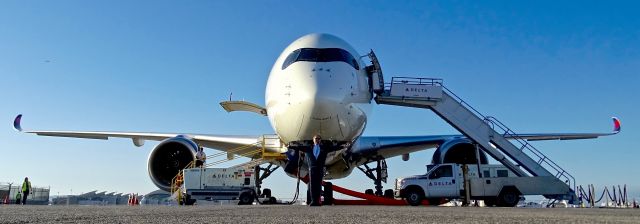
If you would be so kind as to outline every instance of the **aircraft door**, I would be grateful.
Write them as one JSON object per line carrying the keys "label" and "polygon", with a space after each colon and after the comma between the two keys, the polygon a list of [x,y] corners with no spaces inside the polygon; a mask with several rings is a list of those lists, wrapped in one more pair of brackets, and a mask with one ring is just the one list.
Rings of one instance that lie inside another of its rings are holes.
{"label": "aircraft door", "polygon": [[460,192],[459,193],[458,185],[454,176],[453,167],[450,163],[446,165],[442,165],[438,167],[430,173],[428,177],[427,190],[426,197],[450,197],[459,196]]}
{"label": "aircraft door", "polygon": [[371,91],[377,94],[380,94],[384,92],[384,81],[382,72],[381,67],[377,58],[372,49],[369,54],[367,54],[371,61],[371,65],[367,66],[366,69],[369,79],[369,84]]}

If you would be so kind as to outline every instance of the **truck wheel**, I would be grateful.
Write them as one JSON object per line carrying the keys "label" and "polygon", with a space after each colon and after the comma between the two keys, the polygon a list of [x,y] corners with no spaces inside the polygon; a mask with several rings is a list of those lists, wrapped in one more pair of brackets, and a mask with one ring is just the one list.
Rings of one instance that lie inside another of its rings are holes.
{"label": "truck wheel", "polygon": [[413,206],[417,206],[421,204],[423,199],[424,199],[424,196],[422,192],[416,189],[411,189],[406,192],[405,197],[407,203]]}
{"label": "truck wheel", "polygon": [[516,206],[519,200],[519,194],[516,190],[512,189],[504,189],[500,194],[498,197],[498,205],[502,207],[512,207]]}
{"label": "truck wheel", "polygon": [[374,195],[374,193],[373,189],[366,189],[365,192],[365,194],[370,195]]}
{"label": "truck wheel", "polygon": [[388,189],[384,191],[384,197],[387,198],[393,199],[394,197],[394,191],[392,189]]}
{"label": "truck wheel", "polygon": [[245,191],[240,194],[239,199],[238,205],[249,205],[253,202],[254,198],[254,195],[249,191]]}

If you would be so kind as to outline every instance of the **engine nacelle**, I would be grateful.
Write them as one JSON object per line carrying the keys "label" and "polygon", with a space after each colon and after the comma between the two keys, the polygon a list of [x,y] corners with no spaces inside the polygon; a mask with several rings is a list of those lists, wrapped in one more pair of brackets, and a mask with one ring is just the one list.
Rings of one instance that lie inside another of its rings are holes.
{"label": "engine nacelle", "polygon": [[177,175],[179,171],[185,168],[190,162],[194,161],[198,146],[194,141],[185,136],[179,136],[164,140],[153,149],[149,155],[148,162],[148,173],[153,183],[159,188],[166,191],[170,191],[172,179]]}
{"label": "engine nacelle", "polygon": [[[452,163],[465,164],[477,164],[476,153],[476,148],[469,139],[460,138],[448,141],[439,146],[434,153],[432,159],[432,164]],[[480,164],[488,164],[486,153],[482,150],[480,150],[479,153]]]}

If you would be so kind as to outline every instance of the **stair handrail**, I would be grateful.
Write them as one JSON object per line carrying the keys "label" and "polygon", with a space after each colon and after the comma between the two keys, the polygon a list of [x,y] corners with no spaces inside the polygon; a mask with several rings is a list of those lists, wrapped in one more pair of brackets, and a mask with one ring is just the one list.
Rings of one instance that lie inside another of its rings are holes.
{"label": "stair handrail", "polygon": [[503,137],[511,137],[511,139],[516,141],[524,147],[519,148],[524,152],[523,149],[527,149],[534,155],[541,159],[538,163],[540,164],[545,163],[547,166],[552,168],[556,172],[556,175],[564,177],[569,183],[566,183],[570,186],[573,185],[572,189],[576,189],[575,178],[564,169],[531,144],[525,139],[521,137],[511,129],[509,128],[503,123],[496,118],[491,116],[485,118],[492,123],[497,127],[504,131]]}
{"label": "stair handrail", "polygon": [[[205,164],[205,167],[210,167],[216,165],[233,160],[234,159],[222,159],[209,163]],[[257,149],[255,150],[249,151],[238,155],[242,156],[248,156],[261,153],[262,151],[261,149]]]}
{"label": "stair handrail", "polygon": [[230,153],[232,153],[244,150],[255,146],[256,147],[261,147],[263,143],[261,142],[263,141],[257,141],[257,142],[245,145],[240,146],[229,150],[227,151],[222,151],[206,157],[206,159],[210,159],[224,155]]}
{"label": "stair handrail", "polygon": [[[494,131],[498,132],[495,128],[496,125],[504,132],[503,137],[509,136],[514,140],[515,140],[522,145],[521,150],[522,152],[525,147],[536,156],[542,159],[539,164],[543,162],[560,174],[566,179],[567,184],[572,190],[576,189],[575,178],[541,152],[536,148],[505,125],[494,117],[484,115],[448,88],[443,83],[443,79],[435,78],[400,77],[393,77],[391,82],[388,86],[389,90],[390,91],[394,83],[414,84],[421,85],[428,85],[439,86],[461,104],[477,116],[493,124],[490,126]],[[385,84],[385,92],[387,89],[387,84]]]}
{"label": "stair handrail", "polygon": [[[504,132],[503,137],[510,136],[514,140],[515,140],[539,158],[544,158],[539,164],[543,162],[553,169],[559,173],[565,173],[562,175],[565,179],[564,182],[570,182],[566,184],[573,190],[574,190],[576,186],[575,179],[572,175],[567,172],[553,161],[547,157],[541,152],[527,141],[519,136],[519,135],[496,118],[491,116],[486,116],[481,113],[461,98],[454,93],[449,89],[441,83],[442,88],[450,95],[464,106],[466,107],[476,114],[476,115],[493,124],[494,125],[490,126],[493,130],[497,132],[496,126]],[[522,146],[521,149],[522,152]]]}
{"label": "stair handrail", "polygon": [[[195,167],[195,159],[187,164],[184,168],[179,170],[177,174],[171,179],[170,191],[172,195],[179,190],[182,184],[177,184],[176,180],[177,180],[180,175],[183,175],[183,170],[193,168]],[[240,146],[232,149],[214,154],[206,157],[208,159],[217,157],[229,153],[237,152],[242,150],[256,146],[261,146],[264,144],[260,141],[257,142]],[[261,148],[260,149],[252,150],[238,155],[247,156],[257,154],[263,151]],[[215,161],[211,163],[204,164],[205,167],[216,165],[224,162],[231,161],[227,159],[222,159],[224,160]],[[182,180],[184,183],[184,176]]]}

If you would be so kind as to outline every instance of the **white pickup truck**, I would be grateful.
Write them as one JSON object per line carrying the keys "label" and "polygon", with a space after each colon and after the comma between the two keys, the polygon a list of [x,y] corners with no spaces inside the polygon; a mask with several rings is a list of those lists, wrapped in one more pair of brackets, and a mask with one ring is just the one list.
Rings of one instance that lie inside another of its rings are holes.
{"label": "white pickup truck", "polygon": [[[469,183],[470,199],[475,200],[484,200],[486,206],[491,206],[512,207],[517,205],[521,195],[543,195],[546,197],[557,195],[571,195],[572,192],[568,185],[553,176],[537,177],[518,177],[506,167],[502,165],[480,165],[482,176],[478,176],[478,165],[473,164],[469,164],[467,173]],[[394,193],[395,197],[403,198],[411,205],[420,205],[425,198],[432,204],[437,204],[444,199],[460,199],[465,197],[463,170],[461,164],[440,164],[431,167],[426,174],[401,178],[396,179]]]}

